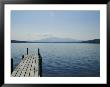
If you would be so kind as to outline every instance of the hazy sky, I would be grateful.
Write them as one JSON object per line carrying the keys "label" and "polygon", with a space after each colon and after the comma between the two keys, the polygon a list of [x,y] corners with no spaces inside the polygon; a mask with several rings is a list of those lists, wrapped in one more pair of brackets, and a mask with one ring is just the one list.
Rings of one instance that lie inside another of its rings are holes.
{"label": "hazy sky", "polygon": [[35,40],[47,38],[52,37],[69,38],[71,38],[81,40],[86,40],[91,39],[100,38],[100,11],[73,11],[75,10],[60,11],[56,10],[52,11],[47,10],[42,11],[34,10],[33,11],[31,10],[25,11],[27,10],[18,10],[14,11],[15,10],[11,11],[11,39],[14,40]]}

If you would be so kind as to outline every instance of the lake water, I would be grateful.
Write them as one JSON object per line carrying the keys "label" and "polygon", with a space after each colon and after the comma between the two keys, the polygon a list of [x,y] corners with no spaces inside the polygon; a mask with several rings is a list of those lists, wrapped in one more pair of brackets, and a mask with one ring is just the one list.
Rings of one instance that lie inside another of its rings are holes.
{"label": "lake water", "polygon": [[96,44],[82,43],[12,43],[11,46],[11,56],[14,60],[14,68],[18,65],[22,57],[22,55],[26,54],[26,48],[29,48],[29,53],[37,53],[38,47],[40,50],[40,52],[42,56],[43,60],[42,59],[43,64],[42,65],[43,73],[42,73],[44,77],[83,77],[81,76],[88,77],[95,77],[100,76],[100,44]]}

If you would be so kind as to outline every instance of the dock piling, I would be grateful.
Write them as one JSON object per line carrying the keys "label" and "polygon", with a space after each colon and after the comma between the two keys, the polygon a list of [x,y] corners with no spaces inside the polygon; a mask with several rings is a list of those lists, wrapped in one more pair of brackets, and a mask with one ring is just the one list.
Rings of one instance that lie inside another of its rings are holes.
{"label": "dock piling", "polygon": [[38,47],[38,55],[40,55],[40,52]]}
{"label": "dock piling", "polygon": [[39,61],[39,76],[42,77],[42,57],[40,53],[40,49],[38,47],[38,51]]}
{"label": "dock piling", "polygon": [[28,54],[28,47],[27,49],[27,56]]}
{"label": "dock piling", "polygon": [[22,60],[24,57],[24,55],[22,55]]}
{"label": "dock piling", "polygon": [[39,58],[39,76],[42,77],[42,58]]}
{"label": "dock piling", "polygon": [[11,58],[11,74],[13,71],[13,58]]}

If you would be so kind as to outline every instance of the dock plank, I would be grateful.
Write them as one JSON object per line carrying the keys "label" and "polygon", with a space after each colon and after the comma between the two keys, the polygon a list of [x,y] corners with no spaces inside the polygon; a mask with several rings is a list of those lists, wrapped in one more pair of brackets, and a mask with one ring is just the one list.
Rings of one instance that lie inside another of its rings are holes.
{"label": "dock plank", "polygon": [[24,57],[19,64],[12,73],[11,77],[12,76],[15,77],[38,77],[38,69],[39,65],[38,64],[39,60],[38,55],[34,54],[27,54],[29,55],[24,55]]}

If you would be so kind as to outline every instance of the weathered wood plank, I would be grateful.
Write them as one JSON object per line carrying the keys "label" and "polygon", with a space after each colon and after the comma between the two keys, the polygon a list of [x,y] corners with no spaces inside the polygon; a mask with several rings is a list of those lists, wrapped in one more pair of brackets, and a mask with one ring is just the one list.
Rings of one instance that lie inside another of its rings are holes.
{"label": "weathered wood plank", "polygon": [[25,77],[29,77],[29,72],[26,72]]}
{"label": "weathered wood plank", "polygon": [[16,77],[20,77],[21,71],[19,70],[16,75]]}
{"label": "weathered wood plank", "polygon": [[38,55],[34,54],[27,54],[29,55],[24,55],[24,57],[19,64],[12,73],[11,77],[12,76],[17,77],[38,77],[38,69],[39,65],[38,64],[39,61],[38,58],[39,60]]}
{"label": "weathered wood plank", "polygon": [[16,69],[14,72],[13,70],[12,76],[16,76],[17,72]]}
{"label": "weathered wood plank", "polygon": [[25,76],[25,72],[27,71],[22,71],[20,77],[24,77]]}

